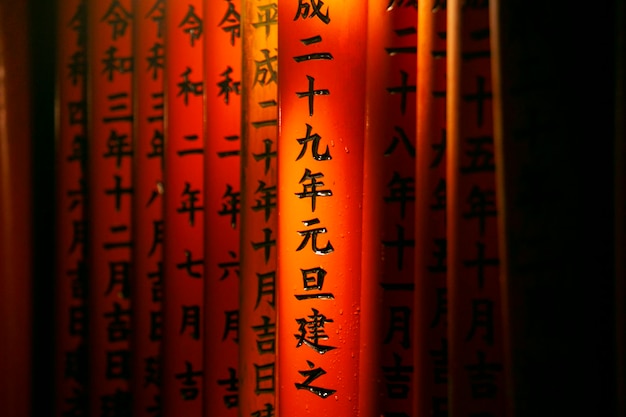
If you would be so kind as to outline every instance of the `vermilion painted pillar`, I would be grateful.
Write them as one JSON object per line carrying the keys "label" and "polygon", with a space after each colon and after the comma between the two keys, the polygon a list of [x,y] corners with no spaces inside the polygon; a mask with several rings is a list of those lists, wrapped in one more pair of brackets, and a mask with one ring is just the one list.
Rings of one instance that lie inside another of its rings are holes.
{"label": "vermilion painted pillar", "polygon": [[165,61],[164,48],[164,12],[165,4],[163,0],[135,0],[132,5],[135,11],[134,52],[135,57],[134,104],[135,112],[133,166],[134,192],[133,197],[133,235],[134,249],[133,254],[132,301],[133,306],[132,367],[133,416],[152,416],[160,410],[160,368],[161,360],[163,277],[162,256],[164,233],[163,208],[163,149],[164,91],[163,66]]}
{"label": "vermilion painted pillar", "polygon": [[448,387],[447,286],[446,281],[447,259],[446,208],[446,144],[447,140],[446,119],[446,16],[445,3],[434,1],[420,2],[418,15],[417,96],[416,231],[415,257],[416,269],[415,308],[416,314],[415,355],[415,415],[421,417],[442,415],[448,408]]}
{"label": "vermilion painted pillar", "polygon": [[56,247],[56,287],[55,300],[56,306],[55,389],[55,416],[61,416],[66,413],[86,414],[87,353],[86,334],[86,322],[78,326],[73,325],[77,319],[79,324],[86,319],[87,303],[87,292],[84,257],[85,253],[85,199],[86,187],[84,173],[86,154],[86,120],[85,116],[86,102],[86,41],[85,37],[86,23],[86,12],[84,0],[63,2],[58,8],[57,87],[56,95],[58,101],[56,150]]}
{"label": "vermilion painted pillar", "polygon": [[368,7],[367,60],[365,66],[367,77],[367,122],[364,171],[363,232],[361,335],[362,342],[360,408],[361,415],[373,416],[390,415],[411,415],[413,389],[413,331],[415,318],[413,312],[415,229],[415,152],[416,82],[417,2],[394,1],[390,2],[370,1]]}
{"label": "vermilion painted pillar", "polygon": [[204,381],[204,416],[237,416],[239,400],[238,393],[239,368],[238,364],[239,336],[239,239],[241,216],[240,150],[241,114],[241,57],[240,0],[219,1],[208,0],[204,2],[205,16],[204,70],[205,78],[205,130],[206,134],[205,155],[205,193],[204,197],[205,217],[205,258],[204,357],[205,364]]}
{"label": "vermilion painted pillar", "polygon": [[3,336],[2,353],[0,357],[0,400],[3,416],[16,417],[28,415],[31,411],[31,367],[32,315],[31,311],[32,271],[32,249],[31,226],[32,200],[30,192],[31,182],[31,124],[29,44],[26,3],[18,1],[5,1],[0,4],[0,115],[0,275],[0,311],[1,317],[0,332]]}
{"label": "vermilion painted pillar", "polygon": [[277,392],[276,369],[276,303],[277,207],[278,190],[277,185],[278,110],[277,96],[278,70],[277,54],[278,32],[277,26],[278,14],[277,0],[243,0],[242,7],[243,75],[242,80],[242,171],[240,284],[240,326],[239,330],[240,362],[240,416],[268,417],[275,414],[275,397]]}
{"label": "vermilion painted pillar", "polygon": [[[91,415],[122,415],[130,410],[131,393],[129,389],[130,369],[130,324],[131,320],[130,283],[132,235],[131,212],[133,185],[131,177],[133,112],[132,97],[133,54],[132,49],[133,13],[130,0],[92,1],[87,2],[88,52],[88,146],[87,172],[89,196],[87,213],[89,237],[87,253],[89,298],[88,342],[89,354],[89,410]],[[75,325],[84,325],[79,320]]]}
{"label": "vermilion painted pillar", "polygon": [[164,417],[183,416],[199,417],[202,413],[203,391],[203,282],[205,278],[204,261],[204,225],[205,205],[204,190],[203,71],[203,49],[205,34],[203,2],[199,0],[185,2],[166,0],[165,53],[167,58],[164,64],[165,94],[164,185],[165,189],[164,204],[163,313],[162,404]]}
{"label": "vermilion painted pillar", "polygon": [[296,1],[287,1],[279,4],[279,66],[281,75],[279,91],[278,231],[278,309],[280,317],[277,324],[278,342],[278,415],[354,415],[359,405],[358,375],[360,351],[359,328],[360,305],[363,145],[364,129],[365,75],[364,71],[367,4],[355,1],[329,1],[306,4]]}
{"label": "vermilion painted pillar", "polygon": [[501,291],[499,275],[498,210],[496,190],[492,103],[489,10],[481,3],[462,8],[460,1],[452,1],[448,3],[447,62],[448,137],[447,200],[449,342],[450,416],[481,415],[504,415],[507,388],[505,382]]}

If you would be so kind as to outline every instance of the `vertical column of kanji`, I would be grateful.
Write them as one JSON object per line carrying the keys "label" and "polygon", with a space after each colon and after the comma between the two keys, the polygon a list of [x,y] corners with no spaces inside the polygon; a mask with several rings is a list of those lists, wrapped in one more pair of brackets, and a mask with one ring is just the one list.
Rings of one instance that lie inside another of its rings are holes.
{"label": "vertical column of kanji", "polygon": [[269,417],[275,415],[276,373],[276,305],[275,300],[277,216],[277,141],[278,127],[277,82],[277,12],[277,0],[244,0],[242,10],[243,73],[242,84],[242,186],[241,253],[240,332],[240,416]]}
{"label": "vertical column of kanji", "polygon": [[449,339],[450,415],[455,416],[478,415],[503,415],[506,390],[503,369],[503,335],[499,272],[499,256],[492,112],[491,69],[488,9],[486,3],[469,3],[463,8],[460,1],[450,1],[448,5],[448,129],[449,145],[447,173],[449,191],[447,195],[449,316]]}
{"label": "vertical column of kanji", "polygon": [[87,314],[84,257],[86,232],[85,223],[85,185],[84,181],[86,104],[85,87],[86,63],[85,51],[86,9],[83,0],[69,0],[58,5],[58,24],[57,97],[59,105],[57,116],[56,193],[57,197],[56,226],[57,243],[56,250],[56,322],[55,398],[56,404],[55,415],[60,416],[65,414],[86,415],[86,344]]}
{"label": "vertical column of kanji", "polygon": [[363,222],[362,320],[361,333],[362,341],[360,410],[363,415],[376,416],[407,416],[411,414],[412,400],[413,361],[412,344],[414,271],[415,166],[417,1],[394,0],[390,1],[370,0],[368,9],[367,62],[367,127],[365,144]]}
{"label": "vertical column of kanji", "polygon": [[31,70],[29,54],[31,50],[29,41],[33,41],[29,23],[27,3],[17,0],[0,2],[0,203],[0,333],[2,340],[0,359],[0,401],[3,417],[19,417],[31,414],[33,397],[31,392],[32,358],[32,268],[33,256],[32,241],[32,199],[30,190],[32,177],[32,126],[34,121],[31,115]]}
{"label": "vertical column of kanji", "polygon": [[129,296],[131,245],[131,207],[133,188],[131,179],[133,110],[132,105],[132,17],[130,0],[92,1],[88,3],[88,119],[88,156],[87,173],[89,194],[88,215],[88,228],[90,237],[87,247],[87,258],[89,262],[89,360],[89,415],[128,415],[130,411],[130,352],[129,347],[131,314]]}
{"label": "vertical column of kanji", "polygon": [[202,395],[203,337],[201,320],[203,303],[204,253],[204,205],[203,74],[203,47],[204,43],[203,2],[199,0],[183,2],[175,0],[168,0],[165,9],[165,56],[165,106],[164,199],[164,214],[165,230],[163,267],[164,281],[162,381],[163,385],[162,400],[163,416],[167,417],[183,415],[199,417],[202,413]]}
{"label": "vertical column of kanji", "polygon": [[446,269],[447,265],[446,202],[446,3],[438,0],[420,2],[418,14],[418,40],[417,63],[419,69],[417,77],[417,143],[416,180],[416,289],[415,293],[416,319],[415,349],[415,374],[416,380],[415,415],[419,417],[445,415],[448,402],[447,376],[448,372],[447,301]]}
{"label": "vertical column of kanji", "polygon": [[133,416],[149,416],[158,414],[160,407],[160,352],[162,333],[162,280],[163,212],[162,208],[163,127],[164,6],[164,0],[134,0],[133,7],[136,16],[134,36],[135,54],[135,67],[134,100],[135,118],[133,168],[134,191],[133,200],[133,240],[134,244],[132,290],[133,319],[132,324],[132,368]]}
{"label": "vertical column of kanji", "polygon": [[358,411],[359,399],[358,390],[361,252],[365,78],[364,70],[367,4],[361,1],[332,0],[318,1],[293,0],[283,3],[279,9],[278,65],[282,75],[278,89],[280,108],[279,124],[278,201],[278,298],[280,318],[277,323],[279,362],[278,366],[279,396],[277,400],[280,415],[353,415]]}
{"label": "vertical column of kanji", "polygon": [[205,187],[205,272],[206,270],[204,324],[205,401],[204,416],[237,416],[238,408],[239,279],[237,263],[239,248],[240,218],[240,192],[241,69],[240,0],[205,0],[205,45],[204,49],[206,142]]}

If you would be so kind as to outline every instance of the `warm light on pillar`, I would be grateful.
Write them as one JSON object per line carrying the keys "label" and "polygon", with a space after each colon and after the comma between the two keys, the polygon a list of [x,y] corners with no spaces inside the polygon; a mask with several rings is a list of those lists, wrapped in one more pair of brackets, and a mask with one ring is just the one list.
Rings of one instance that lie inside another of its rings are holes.
{"label": "warm light on pillar", "polygon": [[361,328],[360,412],[362,416],[378,417],[382,415],[411,415],[413,391],[413,331],[415,318],[413,312],[414,264],[415,173],[416,81],[417,3],[413,2],[394,1],[390,2],[369,1],[366,72],[367,76],[367,125],[365,146],[363,220],[363,251],[361,283],[362,301]]}
{"label": "warm light on pillar", "polygon": [[462,8],[460,1],[450,1],[448,5],[447,57],[448,75],[447,91],[448,109],[447,201],[448,271],[448,312],[450,403],[450,417],[474,414],[504,415],[506,390],[504,375],[503,338],[499,266],[499,254],[493,123],[491,77],[491,53],[489,35],[489,11],[485,3]]}
{"label": "warm light on pillar", "polygon": [[278,208],[278,312],[278,415],[354,415],[358,409],[359,329],[360,303],[362,175],[364,128],[365,76],[364,70],[367,5],[360,1],[336,1],[316,2],[320,8],[304,7],[293,1],[279,4],[279,91]]}
{"label": "warm light on pillar", "polygon": [[203,394],[203,292],[205,276],[204,263],[204,201],[203,52],[205,38],[203,4],[201,0],[182,2],[175,0],[165,0],[165,30],[164,91],[165,117],[164,182],[164,204],[163,313],[162,404],[164,417],[184,416],[197,417],[202,416]]}
{"label": "warm light on pillar", "polygon": [[446,9],[440,6],[434,8],[430,2],[421,2],[419,6],[417,62],[418,69],[417,110],[416,218],[415,263],[416,267],[415,284],[415,387],[415,412],[417,417],[428,417],[446,412],[448,408],[448,389],[447,282],[446,185],[446,144],[447,140],[446,119],[446,32],[447,28]]}
{"label": "warm light on pillar", "polygon": [[[56,305],[55,388],[55,415],[60,416],[64,413],[86,414],[86,358],[87,348],[85,332],[73,333],[71,323],[76,311],[84,313],[81,320],[86,320],[87,303],[85,265],[85,241],[80,232],[85,230],[85,199],[86,187],[84,173],[86,154],[85,110],[86,106],[85,87],[86,64],[84,31],[86,22],[85,3],[79,0],[64,2],[58,9],[58,46],[57,95],[56,180],[56,294],[55,301]],[[77,119],[72,111],[75,107],[82,108],[82,116]]]}
{"label": "warm light on pillar", "polygon": [[132,54],[133,13],[130,0],[105,2],[92,0],[87,3],[88,18],[87,22],[89,63],[87,116],[88,126],[87,146],[88,150],[87,173],[89,195],[88,208],[88,227],[89,235],[87,255],[88,260],[89,316],[89,409],[91,416],[117,412],[130,412],[130,322],[131,318],[130,287],[132,232],[131,216],[132,190],[131,166],[133,113],[132,98]]}
{"label": "warm light on pillar", "polygon": [[204,46],[205,100],[205,127],[206,131],[205,160],[205,258],[204,357],[206,365],[204,369],[204,416],[237,416],[239,403],[238,380],[240,376],[238,362],[239,332],[239,238],[241,223],[240,147],[241,115],[241,59],[240,0],[206,0],[205,5],[205,42]]}
{"label": "warm light on pillar", "polygon": [[240,415],[258,417],[275,415],[275,397],[278,389],[276,359],[276,300],[277,210],[278,191],[277,186],[278,109],[277,96],[278,75],[277,48],[277,5],[275,0],[243,0],[242,5],[243,70],[242,77],[242,190],[241,211],[240,318]]}
{"label": "warm light on pillar", "polygon": [[160,409],[161,388],[160,384],[162,323],[163,277],[162,267],[164,236],[163,205],[163,156],[164,114],[163,110],[164,96],[163,90],[164,36],[164,3],[159,0],[134,0],[135,27],[134,36],[134,55],[135,59],[134,96],[135,121],[133,139],[133,273],[131,283],[131,298],[133,307],[131,388],[133,393],[132,416],[153,416]]}

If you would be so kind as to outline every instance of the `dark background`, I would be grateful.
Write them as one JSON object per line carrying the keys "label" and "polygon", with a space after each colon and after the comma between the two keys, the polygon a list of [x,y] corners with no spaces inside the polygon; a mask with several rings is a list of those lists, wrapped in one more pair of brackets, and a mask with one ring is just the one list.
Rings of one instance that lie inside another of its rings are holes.
{"label": "dark background", "polygon": [[30,36],[32,89],[33,128],[33,202],[34,252],[33,271],[34,275],[33,296],[34,313],[33,318],[33,396],[32,407],[33,417],[53,416],[54,404],[53,368],[54,364],[54,279],[54,220],[55,198],[54,166],[55,146],[55,113],[54,109],[56,66],[55,56],[56,18],[57,0],[23,0],[28,2],[30,7],[28,32]]}
{"label": "dark background", "polygon": [[[615,175],[620,164],[615,157],[616,126],[623,125],[623,114],[616,115],[616,94],[625,70],[616,71],[619,62],[623,65],[624,2],[620,0],[577,4],[563,1],[535,2],[515,0],[503,0],[502,22],[507,32],[503,47],[504,67],[511,70],[512,77],[532,84],[540,73],[551,83],[540,87],[534,96],[514,97],[505,95],[504,100],[522,100],[524,112],[536,107],[553,128],[535,136],[536,144],[542,151],[540,160],[527,159],[523,164],[542,167],[543,177],[526,184],[530,189],[543,190],[533,197],[534,211],[516,207],[514,197],[509,200],[512,213],[519,215],[544,237],[536,244],[550,264],[511,274],[514,301],[512,305],[513,365],[517,416],[617,416],[617,376],[624,369],[618,369],[616,335],[624,336],[624,328],[617,330],[615,314],[624,297],[615,294]],[[29,32],[31,45],[34,144],[33,148],[34,232],[34,387],[33,416],[51,416],[53,411],[54,283],[54,125],[56,2],[52,0],[27,0],[30,6]],[[512,120],[525,120],[518,114],[510,114]],[[510,238],[514,248],[516,236],[513,232]]]}

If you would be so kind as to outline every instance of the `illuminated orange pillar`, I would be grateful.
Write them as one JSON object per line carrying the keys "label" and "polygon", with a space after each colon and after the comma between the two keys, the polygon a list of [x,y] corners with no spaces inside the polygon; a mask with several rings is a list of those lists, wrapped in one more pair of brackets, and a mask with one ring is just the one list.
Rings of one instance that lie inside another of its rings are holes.
{"label": "illuminated orange pillar", "polygon": [[165,54],[167,58],[164,65],[165,99],[164,202],[163,310],[162,405],[163,417],[184,416],[198,417],[202,415],[203,373],[203,282],[205,278],[204,263],[204,201],[203,60],[203,52],[205,32],[202,1],[181,2],[173,0],[166,0],[165,11]]}
{"label": "illuminated orange pillar", "polygon": [[416,317],[415,352],[415,416],[420,417],[439,416],[447,411],[448,384],[447,289],[446,280],[447,258],[446,207],[446,9],[436,2],[420,2],[418,12],[417,93],[416,235],[415,256],[416,271],[415,304]]}
{"label": "illuminated orange pillar", "polygon": [[504,415],[506,388],[504,374],[502,311],[499,272],[498,213],[496,199],[495,160],[494,156],[489,21],[488,7],[481,4],[461,8],[461,1],[450,1],[448,5],[447,57],[448,147],[447,185],[448,269],[450,416],[481,415]]}
{"label": "illuminated orange pillar", "polygon": [[160,0],[134,0],[133,7],[136,16],[134,38],[135,73],[134,88],[135,116],[133,159],[134,192],[133,197],[133,273],[131,285],[132,289],[133,320],[132,347],[132,373],[131,386],[133,394],[132,416],[152,416],[160,410],[160,360],[163,286],[162,257],[164,223],[163,218],[163,116],[164,96],[163,92],[164,36],[164,2]]}
{"label": "illuminated orange pillar", "polygon": [[239,330],[240,352],[240,405],[240,416],[269,416],[274,414],[276,387],[276,300],[275,296],[276,280],[277,198],[277,139],[278,133],[277,74],[277,2],[273,0],[243,0],[242,5],[243,74],[242,81],[242,194],[240,290],[240,326]]}
{"label": "illuminated orange pillar", "polygon": [[28,11],[26,2],[16,1],[3,1],[0,5],[0,94],[0,301],[0,333],[3,339],[0,360],[0,402],[3,416],[12,417],[28,416],[31,411],[31,379],[32,363],[31,359],[32,323],[31,303],[32,295],[32,200],[30,191],[31,183],[31,117],[29,39]]}
{"label": "illuminated orange pillar", "polygon": [[88,50],[88,149],[87,172],[89,196],[88,209],[88,223],[89,239],[87,248],[89,300],[88,331],[89,355],[89,410],[91,415],[130,412],[130,395],[129,389],[130,367],[130,326],[131,314],[129,296],[131,245],[131,207],[133,188],[131,176],[133,107],[132,102],[132,36],[133,26],[131,1],[91,1],[87,4]]}
{"label": "illuminated orange pillar", "polygon": [[204,332],[204,382],[204,413],[205,417],[220,416],[237,416],[239,399],[238,395],[239,305],[239,279],[238,274],[241,188],[240,179],[241,79],[240,0],[219,1],[207,0],[204,4],[205,21],[204,62],[205,84],[205,129],[206,134],[205,155],[205,251]]}
{"label": "illuminated orange pillar", "polygon": [[85,158],[86,120],[85,116],[86,100],[85,88],[86,62],[85,50],[86,10],[83,0],[73,0],[60,4],[58,9],[57,86],[56,92],[58,103],[57,117],[56,162],[56,271],[56,302],[55,393],[55,415],[60,416],[66,413],[86,414],[86,382],[87,372],[85,323],[78,327],[72,326],[72,319],[85,320],[87,291],[84,260],[85,250],[85,196],[86,188],[84,174]]}
{"label": "illuminated orange pillar", "polygon": [[390,2],[370,1],[368,9],[367,60],[366,66],[367,80],[367,125],[365,147],[363,217],[363,234],[361,336],[362,340],[360,409],[361,415],[375,417],[383,415],[411,415],[413,388],[413,291],[414,285],[415,151],[417,6],[417,2],[394,1]]}
{"label": "illuminated orange pillar", "polygon": [[278,323],[278,415],[354,415],[359,406],[358,379],[360,348],[359,332],[361,263],[362,191],[365,84],[365,48],[367,5],[356,1],[327,1],[304,5],[292,1],[279,6],[278,64],[281,75],[278,93],[280,106],[279,115],[278,208],[278,309],[280,316]]}

